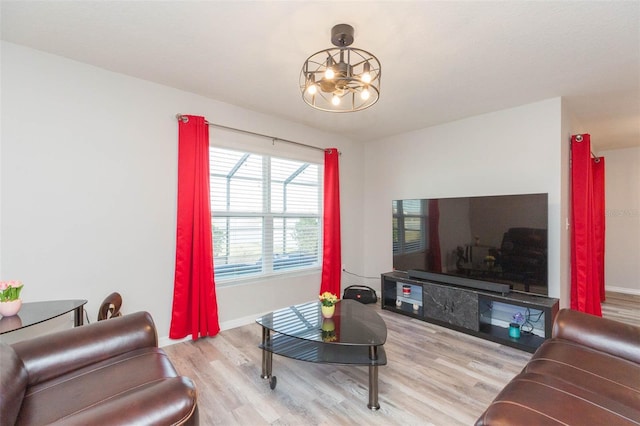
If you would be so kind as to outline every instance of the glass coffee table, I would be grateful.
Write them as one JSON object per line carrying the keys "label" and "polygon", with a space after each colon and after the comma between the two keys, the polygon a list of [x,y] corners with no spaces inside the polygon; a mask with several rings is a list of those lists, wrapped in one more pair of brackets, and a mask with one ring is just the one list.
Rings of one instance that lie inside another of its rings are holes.
{"label": "glass coffee table", "polygon": [[334,316],[330,319],[323,319],[320,302],[312,302],[292,306],[269,313],[255,321],[262,326],[262,342],[259,346],[262,350],[262,378],[269,379],[271,389],[275,389],[278,380],[272,374],[272,355],[276,354],[294,359],[316,363],[369,366],[369,401],[367,406],[373,410],[379,409],[378,396],[378,366],[386,364],[386,355],[383,347],[387,336],[386,324],[373,308],[352,300],[342,300],[337,303]]}

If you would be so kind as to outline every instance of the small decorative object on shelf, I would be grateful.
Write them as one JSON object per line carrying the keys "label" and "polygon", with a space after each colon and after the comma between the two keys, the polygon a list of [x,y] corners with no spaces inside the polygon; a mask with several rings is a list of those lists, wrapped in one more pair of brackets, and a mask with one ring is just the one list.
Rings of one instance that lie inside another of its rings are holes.
{"label": "small decorative object on shelf", "polygon": [[515,339],[519,339],[521,334],[521,324],[525,321],[524,317],[521,312],[516,312],[512,317],[512,321],[509,325],[509,336]]}
{"label": "small decorative object on shelf", "polygon": [[419,309],[419,305],[416,303],[414,303],[413,306],[412,305],[414,311],[418,311]]}
{"label": "small decorative object on shelf", "polygon": [[328,292],[323,292],[319,297],[322,305],[321,308],[323,318],[332,318],[334,314],[335,310],[335,304],[337,303],[338,299],[336,295],[332,293]]}
{"label": "small decorative object on shelf", "polygon": [[3,317],[16,315],[19,311],[23,302],[20,298],[20,293],[24,285],[19,281],[0,281],[0,313]]}
{"label": "small decorative object on shelf", "polygon": [[520,338],[520,325],[517,323],[510,323],[509,326],[509,335],[511,338],[518,339]]}
{"label": "small decorative object on shelf", "polygon": [[398,299],[396,299],[395,303],[396,307],[400,308],[402,305],[402,300]]}
{"label": "small decorative object on shelf", "polygon": [[402,292],[403,296],[408,297],[411,295],[411,286],[409,285],[403,285],[402,288]]}
{"label": "small decorative object on shelf", "polygon": [[522,313],[520,312],[516,312],[512,317],[512,322],[514,322],[518,324],[519,325],[523,324],[525,321],[525,319]]}

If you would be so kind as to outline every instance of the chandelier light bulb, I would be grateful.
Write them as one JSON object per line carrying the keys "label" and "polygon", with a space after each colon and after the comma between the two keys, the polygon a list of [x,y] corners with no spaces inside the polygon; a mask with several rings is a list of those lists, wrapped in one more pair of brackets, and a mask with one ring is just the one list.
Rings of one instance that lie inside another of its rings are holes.
{"label": "chandelier light bulb", "polygon": [[335,74],[335,73],[332,68],[327,68],[324,75],[326,79],[328,79],[330,80],[334,78]]}
{"label": "chandelier light bulb", "polygon": [[363,74],[361,75],[361,79],[364,83],[369,84],[371,81],[370,66],[369,62],[366,62],[363,67]]}
{"label": "chandelier light bulb", "polygon": [[340,97],[336,95],[333,95],[332,100],[331,98],[331,103],[335,106],[339,105],[340,103]]}
{"label": "chandelier light bulb", "polygon": [[317,88],[315,84],[315,77],[313,73],[310,73],[307,78],[307,86],[306,90],[309,95],[315,95],[317,92]]}
{"label": "chandelier light bulb", "polygon": [[315,95],[317,92],[317,86],[314,84],[310,84],[307,89],[307,93],[311,95]]}
{"label": "chandelier light bulb", "polygon": [[368,88],[364,88],[361,93],[361,99],[364,100],[368,100],[370,97],[370,92]]}

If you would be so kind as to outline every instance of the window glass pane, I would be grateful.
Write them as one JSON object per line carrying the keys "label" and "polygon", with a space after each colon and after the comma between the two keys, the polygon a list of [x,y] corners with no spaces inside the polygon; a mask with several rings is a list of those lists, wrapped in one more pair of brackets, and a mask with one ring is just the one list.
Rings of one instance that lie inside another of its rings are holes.
{"label": "window glass pane", "polygon": [[214,270],[216,278],[220,277],[258,273],[262,271],[262,243],[263,227],[261,218],[231,217],[214,217],[212,222],[213,228]]}
{"label": "window glass pane", "polygon": [[217,148],[210,148],[210,186],[212,211],[237,212],[261,212],[263,208],[263,156]]}
{"label": "window glass pane", "polygon": [[319,183],[319,169],[317,165],[295,161],[272,158],[271,165],[271,211],[274,213],[319,213],[319,201],[318,197]]}
{"label": "window glass pane", "polygon": [[263,203],[262,192],[262,181],[251,180],[247,180],[240,178],[232,178],[229,187],[230,190],[229,211],[234,212],[261,212]]}
{"label": "window glass pane", "polygon": [[321,229],[321,197],[322,191],[320,165],[212,147],[210,151],[210,181],[214,251],[214,270],[216,281],[237,277],[263,274],[308,268],[316,268],[320,265]]}
{"label": "window glass pane", "polygon": [[274,218],[273,222],[274,234],[274,270],[298,268],[304,266],[319,265],[319,219],[310,217],[296,218],[288,217],[286,218]]}

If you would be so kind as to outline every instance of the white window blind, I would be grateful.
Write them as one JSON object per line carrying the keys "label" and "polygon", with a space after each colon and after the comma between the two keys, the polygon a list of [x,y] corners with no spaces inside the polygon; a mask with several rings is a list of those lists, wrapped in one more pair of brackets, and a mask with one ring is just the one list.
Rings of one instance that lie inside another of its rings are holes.
{"label": "white window blind", "polygon": [[215,277],[217,281],[239,277],[319,267],[320,263],[321,225],[320,219],[322,186],[320,168],[318,164],[220,148],[210,147],[210,179]]}

